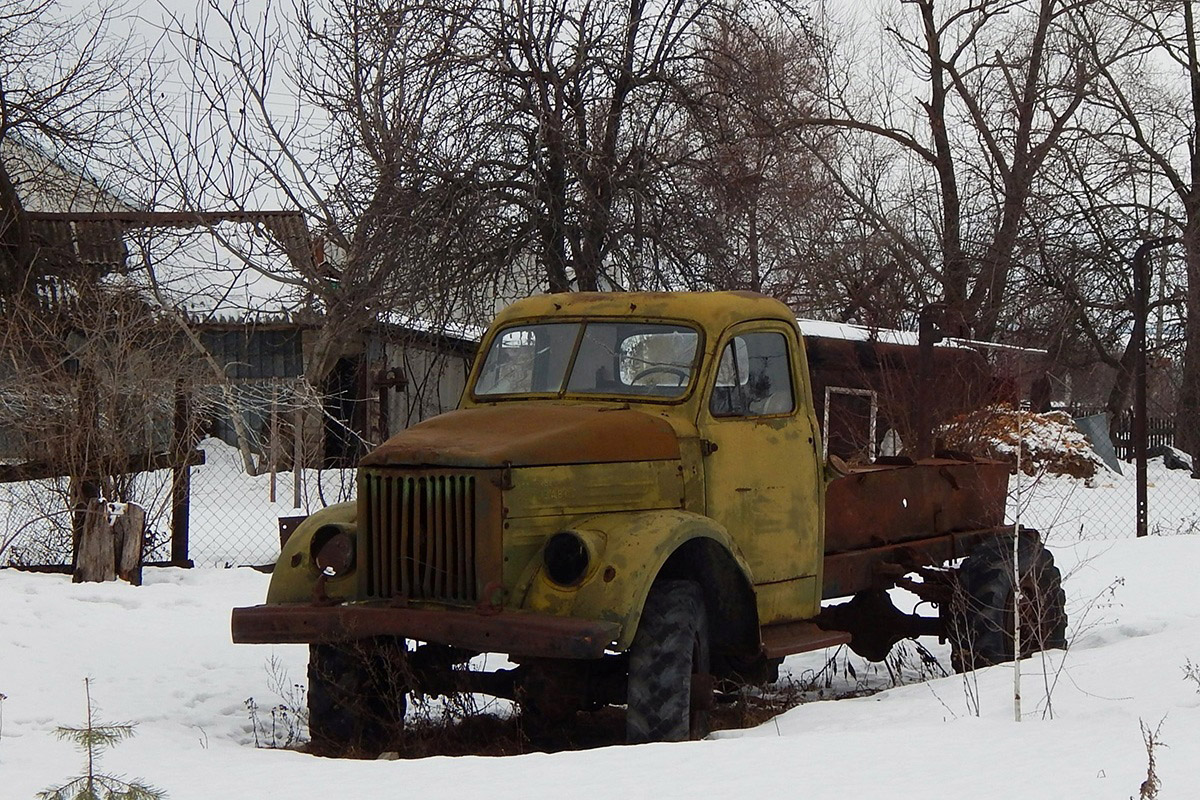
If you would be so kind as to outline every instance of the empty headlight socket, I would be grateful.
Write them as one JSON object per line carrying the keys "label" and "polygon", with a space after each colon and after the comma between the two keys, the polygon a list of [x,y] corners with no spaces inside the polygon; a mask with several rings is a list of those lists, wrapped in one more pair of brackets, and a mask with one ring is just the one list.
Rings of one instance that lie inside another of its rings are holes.
{"label": "empty headlight socket", "polygon": [[547,577],[557,585],[570,588],[580,585],[589,574],[594,571],[603,545],[603,537],[589,531],[565,530],[554,534],[547,540],[543,552],[543,564]]}
{"label": "empty headlight socket", "polygon": [[316,571],[330,579],[339,578],[349,574],[354,570],[356,558],[356,530],[354,526],[343,524],[326,524],[317,529],[311,540],[309,549],[311,561]]}

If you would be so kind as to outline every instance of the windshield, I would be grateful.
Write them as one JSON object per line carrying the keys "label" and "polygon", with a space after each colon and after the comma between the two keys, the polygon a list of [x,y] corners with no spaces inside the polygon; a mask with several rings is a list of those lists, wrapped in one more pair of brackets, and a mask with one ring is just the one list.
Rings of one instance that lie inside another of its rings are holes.
{"label": "windshield", "polygon": [[670,324],[610,322],[571,322],[520,325],[506,328],[493,339],[474,389],[475,396],[526,394],[577,394],[670,398],[681,397],[687,390],[694,371],[699,337],[694,329]]}

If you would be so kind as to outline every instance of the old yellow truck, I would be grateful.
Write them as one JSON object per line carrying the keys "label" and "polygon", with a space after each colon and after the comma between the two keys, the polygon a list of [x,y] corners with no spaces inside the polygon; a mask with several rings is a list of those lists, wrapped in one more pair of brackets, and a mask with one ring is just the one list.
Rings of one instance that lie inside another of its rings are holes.
{"label": "old yellow truck", "polygon": [[[841,644],[878,661],[902,638],[933,634],[951,640],[955,667],[968,669],[1013,658],[1013,619],[1021,618],[1023,652],[1064,645],[1065,618],[1059,573],[1036,532],[1003,525],[1008,466],[949,453],[917,460],[894,457],[834,470],[824,457],[805,346],[793,313],[780,302],[750,293],[547,294],[517,302],[500,314],[484,336],[458,409],[406,429],[366,456],[359,467],[357,501],[330,507],[309,516],[283,546],[264,605],[233,610],[233,639],[244,643],[309,643],[310,730],[317,748],[365,751],[383,748],[402,726],[407,692],[434,694],[464,689],[517,699],[531,717],[562,720],[582,709],[624,704],[628,741],[678,740],[703,734],[715,686],[771,679],[784,655]],[[936,604],[937,617],[902,613],[887,598],[897,584]],[[507,654],[515,667],[491,672],[466,670],[470,658],[485,651]]]}

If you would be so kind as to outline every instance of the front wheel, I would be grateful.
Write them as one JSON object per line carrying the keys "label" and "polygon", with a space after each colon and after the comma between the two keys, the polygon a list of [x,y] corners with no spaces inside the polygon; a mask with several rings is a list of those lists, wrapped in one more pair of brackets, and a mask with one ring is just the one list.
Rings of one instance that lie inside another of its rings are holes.
{"label": "front wheel", "polygon": [[316,753],[327,755],[374,756],[394,743],[402,731],[406,705],[406,692],[409,684],[405,642],[401,639],[381,638],[342,643],[310,645],[308,705],[311,746]]}
{"label": "front wheel", "polygon": [[1023,534],[1018,549],[1019,584],[1014,574],[1012,537],[1002,537],[982,543],[964,561],[957,572],[949,624],[953,667],[960,672],[1011,661],[1014,657],[1014,602],[1018,603],[1021,625],[1021,657],[1046,649],[1065,648],[1067,617],[1060,573],[1051,554],[1037,537]]}
{"label": "front wheel", "polygon": [[[709,638],[707,614],[702,593],[698,585],[691,580],[657,581],[647,598],[630,653],[627,693],[626,737],[628,742],[681,741],[706,736],[711,698],[711,682],[709,678]],[[709,697],[702,696],[707,685]]]}

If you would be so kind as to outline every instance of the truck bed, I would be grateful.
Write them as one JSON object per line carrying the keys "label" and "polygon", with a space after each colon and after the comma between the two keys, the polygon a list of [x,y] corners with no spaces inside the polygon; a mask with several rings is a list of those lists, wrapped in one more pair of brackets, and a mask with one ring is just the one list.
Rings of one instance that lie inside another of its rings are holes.
{"label": "truck bed", "polygon": [[891,562],[937,563],[964,555],[975,542],[1002,532],[1010,466],[1002,462],[951,458],[933,458],[914,462],[908,459],[882,459],[874,464],[847,468],[847,473],[827,486],[824,597],[838,597],[873,588],[878,565]]}
{"label": "truck bed", "polygon": [[1003,523],[1009,476],[1009,465],[996,461],[968,461],[944,458],[934,458],[915,462],[906,459],[882,460],[870,465],[850,467],[849,473],[831,482],[827,488],[825,554],[830,555],[930,537],[934,535],[994,527]]}

